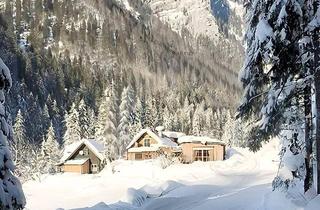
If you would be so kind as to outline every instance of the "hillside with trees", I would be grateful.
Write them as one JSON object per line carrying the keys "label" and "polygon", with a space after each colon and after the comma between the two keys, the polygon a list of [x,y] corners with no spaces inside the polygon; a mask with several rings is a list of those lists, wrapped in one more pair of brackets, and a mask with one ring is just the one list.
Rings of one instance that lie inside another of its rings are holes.
{"label": "hillside with trees", "polygon": [[[32,154],[29,168],[19,167],[21,175],[30,179],[31,175],[25,171],[37,168],[36,173],[40,174],[50,170],[36,164],[40,159],[45,159],[47,155],[57,155],[47,151],[55,150],[56,145],[51,140],[56,139],[60,151],[66,145],[83,138],[97,138],[110,146],[110,157],[115,158],[122,154],[129,139],[142,128],[163,125],[169,130],[181,131],[188,134],[207,135],[217,138],[222,138],[226,122],[233,117],[240,90],[237,80],[238,64],[222,62],[225,52],[206,36],[195,37],[186,29],[179,33],[173,31],[171,27],[154,16],[148,5],[138,0],[131,1],[129,6],[115,0],[84,1],[22,0],[8,1],[1,1],[0,32],[0,55],[11,70],[13,86],[7,101],[10,112],[9,120],[15,126],[18,143],[12,144],[13,151],[27,148],[27,153]],[[19,155],[15,160],[19,162]]]}

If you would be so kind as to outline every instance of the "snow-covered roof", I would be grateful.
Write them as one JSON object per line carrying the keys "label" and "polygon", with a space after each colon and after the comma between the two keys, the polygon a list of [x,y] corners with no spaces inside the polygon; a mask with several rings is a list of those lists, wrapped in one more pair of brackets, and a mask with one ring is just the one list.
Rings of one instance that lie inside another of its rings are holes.
{"label": "snow-covered roof", "polygon": [[181,132],[167,131],[163,131],[163,135],[164,135],[170,138],[179,138],[186,135],[186,134]]}
{"label": "snow-covered roof", "polygon": [[225,145],[225,143],[217,139],[209,138],[211,137],[201,136],[183,136],[179,138],[178,139],[178,143],[180,144],[184,143],[201,142],[203,144],[209,143]]}
{"label": "snow-covered roof", "polygon": [[130,148],[129,147],[128,152],[148,152],[157,151],[158,149],[158,147],[132,147],[134,148]]}
{"label": "snow-covered roof", "polygon": [[178,145],[170,139],[166,137],[161,137],[159,136],[151,130],[149,129],[143,129],[135,136],[126,148],[127,149],[128,149],[137,141],[146,133],[150,136],[155,140],[157,141],[157,143],[156,145],[152,144],[149,146],[154,147],[158,147],[156,148],[163,147],[177,147]]}
{"label": "snow-covered roof", "polygon": [[105,159],[104,158],[103,151],[104,153],[104,148],[103,144],[100,143],[93,139],[84,139],[82,140],[74,143],[67,146],[66,147],[64,151],[63,157],[62,157],[60,162],[62,162],[62,163],[66,161],[73,156],[76,151],[84,144],[101,160]]}
{"label": "snow-covered roof", "polygon": [[64,164],[71,165],[83,165],[85,162],[89,160],[89,158],[84,158],[82,159],[75,159],[66,161]]}

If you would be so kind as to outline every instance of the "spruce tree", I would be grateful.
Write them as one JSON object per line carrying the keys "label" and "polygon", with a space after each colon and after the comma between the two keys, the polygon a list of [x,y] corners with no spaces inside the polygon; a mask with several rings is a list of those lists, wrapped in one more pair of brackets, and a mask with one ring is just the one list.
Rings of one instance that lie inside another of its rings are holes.
{"label": "spruce tree", "polygon": [[19,109],[17,114],[13,128],[14,134],[14,140],[13,144],[14,152],[13,157],[16,162],[22,158],[24,156],[21,156],[25,146],[28,142],[27,142],[25,125],[25,121],[20,109]]}
{"label": "spruce tree", "polygon": [[13,153],[13,159],[16,165],[16,168],[15,173],[24,181],[25,181],[31,178],[33,174],[32,168],[34,167],[29,164],[31,162],[34,157],[32,151],[33,149],[27,138],[26,133],[25,122],[24,117],[20,109],[19,109],[17,114],[13,128],[14,135],[14,139],[11,145],[11,149]]}
{"label": "spruce tree", "polygon": [[61,154],[54,130],[52,123],[51,122],[47,132],[47,133],[42,143],[40,159],[40,163],[39,163],[43,168],[41,169],[42,173],[55,173],[56,169],[55,165],[59,162],[61,155]]}
{"label": "spruce tree", "polygon": [[[310,125],[308,121],[310,109],[307,104],[310,99],[309,95],[311,91],[308,85],[311,75],[306,64],[309,56],[303,52],[301,54],[301,43],[304,43],[305,35],[307,31],[305,27],[309,23],[310,1],[287,0],[283,1],[264,1],[249,1],[247,5],[247,23],[246,42],[247,46],[246,55],[246,59],[242,70],[240,76],[245,91],[243,100],[239,110],[239,115],[248,120],[252,120],[250,127],[248,146],[255,151],[259,149],[264,141],[268,141],[271,137],[283,133],[287,133],[284,135],[280,135],[284,146],[284,151],[283,156],[285,157],[290,153],[300,156],[306,143],[308,149],[310,146],[310,134],[309,136]],[[300,169],[292,173],[299,173],[299,175],[291,177],[289,180],[275,180],[276,186],[284,186],[280,182],[289,183],[286,186],[287,189],[296,178],[303,180],[306,173],[301,173]],[[304,170],[309,168],[308,163],[309,165],[310,153],[304,162],[297,161],[297,165]],[[298,122],[302,122],[303,127],[293,126]],[[305,135],[302,141],[300,133],[304,130]],[[293,114],[304,112],[306,116]],[[285,162],[284,165],[291,164]],[[305,190],[309,187],[305,186]]]}
{"label": "spruce tree", "polygon": [[82,138],[86,138],[90,137],[90,133],[89,129],[90,125],[90,117],[88,112],[88,108],[86,104],[85,103],[84,99],[81,99],[80,103],[79,104],[78,110],[79,114],[79,119],[80,133],[80,137]]}
{"label": "spruce tree", "polygon": [[130,107],[130,103],[129,92],[128,88],[124,88],[123,92],[122,93],[120,109],[120,122],[118,127],[119,139],[119,147],[120,155],[122,155],[125,150],[126,147],[130,141],[129,131],[130,115],[130,111],[132,108]]}
{"label": "spruce tree", "polygon": [[65,117],[65,122],[66,130],[64,136],[64,144],[65,146],[81,140],[81,130],[79,122],[79,114],[76,108],[76,107],[75,103],[73,103],[69,112],[69,114],[66,114]]}
{"label": "spruce tree", "polygon": [[96,135],[97,140],[104,144],[105,148],[105,157],[110,160],[116,158],[118,154],[118,150],[117,135],[115,121],[115,111],[113,108],[112,100],[111,96],[110,91],[106,90],[102,99],[101,103],[99,107],[98,117],[95,135]]}
{"label": "spruce tree", "polygon": [[182,114],[181,118],[182,130],[184,132],[187,134],[189,134],[191,132],[192,120],[192,116],[191,116],[193,109],[192,105],[190,105],[187,96],[184,101],[183,107],[181,112]]}
{"label": "spruce tree", "polygon": [[248,143],[249,147],[255,151],[259,149],[263,141],[268,141],[270,136],[276,136],[280,131],[281,125],[284,121],[283,111],[289,106],[292,99],[297,93],[299,86],[297,79],[301,78],[300,72],[301,68],[299,56],[299,39],[302,32],[301,26],[302,16],[301,4],[297,0],[275,1],[260,1],[249,1],[247,5],[247,31],[245,36],[247,48],[245,62],[240,74],[240,78],[244,88],[244,95],[243,100],[239,109],[239,114],[247,119],[254,115],[256,126],[253,126],[251,132],[251,139]]}
{"label": "spruce tree", "polygon": [[10,71],[4,63],[0,57],[1,81],[0,94],[0,124],[1,122],[0,131],[0,144],[1,164],[0,162],[2,172],[0,178],[1,182],[0,187],[0,209],[23,209],[26,203],[20,182],[13,174],[14,170],[14,164],[11,158],[10,151],[8,147],[8,139],[10,135],[11,126],[7,122],[5,107],[5,99],[4,95],[10,88],[12,84],[12,80],[10,75]]}

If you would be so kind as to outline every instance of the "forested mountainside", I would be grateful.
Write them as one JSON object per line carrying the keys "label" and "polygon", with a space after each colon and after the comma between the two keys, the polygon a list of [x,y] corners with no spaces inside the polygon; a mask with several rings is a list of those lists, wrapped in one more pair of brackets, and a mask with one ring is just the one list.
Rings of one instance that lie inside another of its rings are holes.
{"label": "forested mountainside", "polygon": [[198,38],[202,39],[203,38],[212,43],[208,44],[210,46],[214,46],[215,49],[219,49],[219,55],[224,58],[218,61],[229,67],[236,72],[238,71],[243,59],[243,50],[242,42],[244,27],[243,15],[244,15],[243,0],[162,0],[145,0],[150,6],[154,15],[167,24],[175,31],[182,35],[184,30],[188,31],[195,37],[194,42]]}
{"label": "forested mountainside", "polygon": [[[207,135],[221,139],[225,125],[233,111],[239,97],[239,88],[237,80],[237,72],[240,66],[231,55],[241,57],[240,51],[227,54],[232,48],[224,48],[205,35],[194,36],[186,27],[177,33],[170,25],[156,16],[148,4],[139,0],[124,1],[114,0],[8,0],[1,1],[0,32],[0,56],[12,72],[13,84],[8,101],[10,112],[16,135],[37,146],[52,134],[60,144],[79,138],[103,136],[109,144],[116,144],[119,151],[123,149],[130,136],[143,127],[155,127],[163,124],[166,128],[191,134]],[[18,125],[17,121],[23,122]]]}

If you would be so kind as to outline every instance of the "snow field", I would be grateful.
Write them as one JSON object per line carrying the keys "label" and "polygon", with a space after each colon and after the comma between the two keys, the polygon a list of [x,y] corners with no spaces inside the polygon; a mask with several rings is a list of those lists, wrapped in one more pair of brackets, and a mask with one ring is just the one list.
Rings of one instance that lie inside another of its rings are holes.
{"label": "snow field", "polygon": [[248,210],[316,210],[320,205],[319,198],[314,199],[306,207],[298,206],[285,197],[283,193],[277,192],[272,192],[271,183],[277,171],[278,165],[278,152],[279,147],[275,139],[257,153],[253,153],[241,148],[229,149],[227,154],[229,158],[225,161],[205,162],[196,162],[192,164],[174,164],[165,169],[161,168],[159,160],[141,161],[128,161],[120,160],[105,168],[100,174],[92,175],[81,175],[68,173],[42,177],[41,181],[31,181],[23,185],[27,200],[27,210],[75,209],[80,210],[104,210],[108,209],[131,210],[135,209],[148,210],[235,210],[243,209]]}

